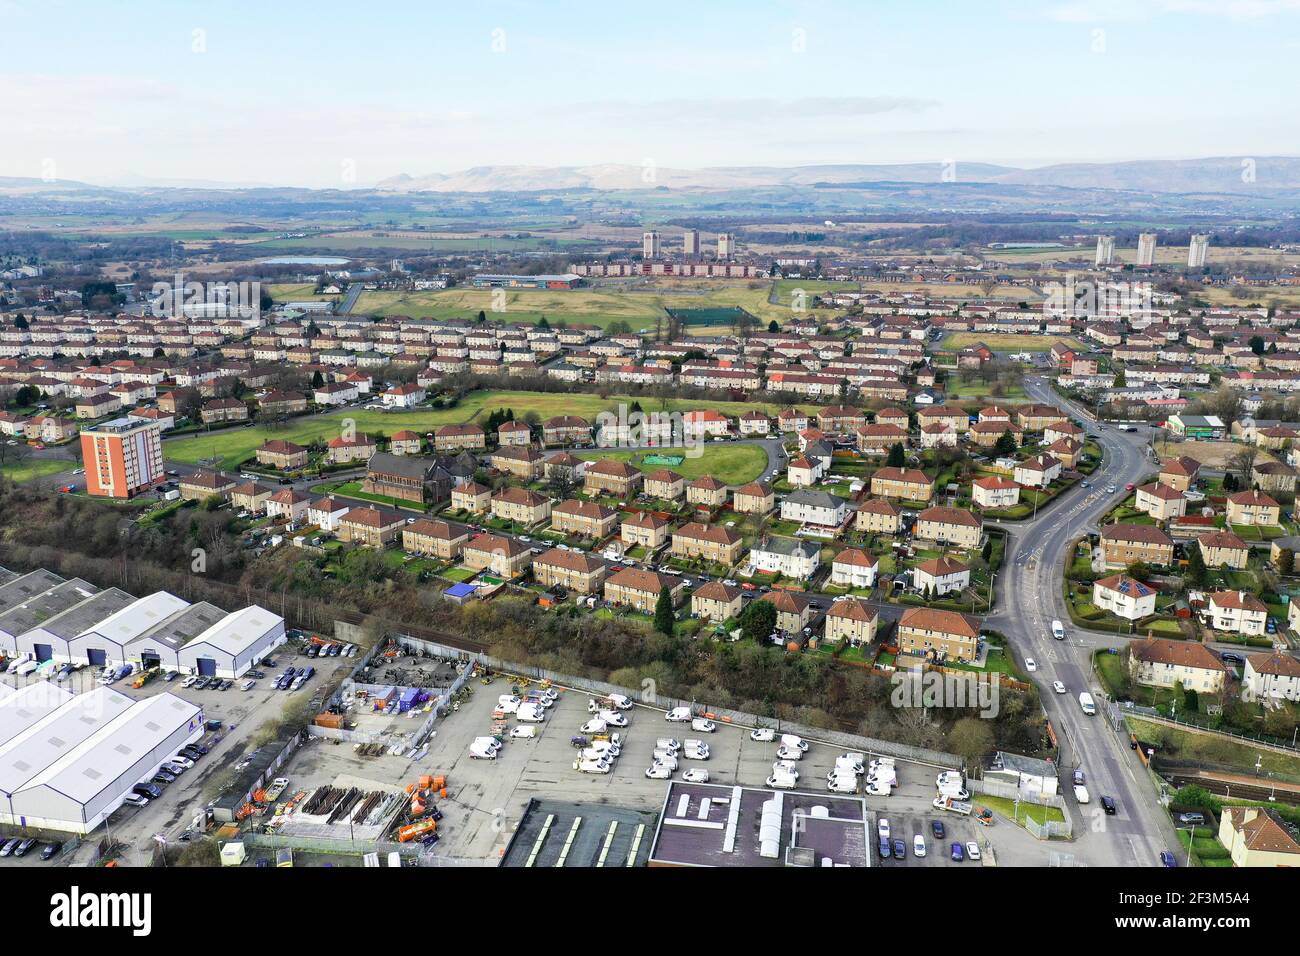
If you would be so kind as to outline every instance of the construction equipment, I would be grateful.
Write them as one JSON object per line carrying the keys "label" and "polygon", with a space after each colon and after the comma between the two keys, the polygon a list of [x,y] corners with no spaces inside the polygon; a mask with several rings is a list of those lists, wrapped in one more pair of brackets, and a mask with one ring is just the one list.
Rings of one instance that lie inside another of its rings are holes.
{"label": "construction equipment", "polygon": [[978,805],[973,808],[973,815],[977,823],[986,826],[992,826],[994,823],[994,816],[991,809]]}
{"label": "construction equipment", "polygon": [[438,822],[432,819],[423,819],[399,828],[397,836],[400,843],[405,843],[419,838],[436,830]]}

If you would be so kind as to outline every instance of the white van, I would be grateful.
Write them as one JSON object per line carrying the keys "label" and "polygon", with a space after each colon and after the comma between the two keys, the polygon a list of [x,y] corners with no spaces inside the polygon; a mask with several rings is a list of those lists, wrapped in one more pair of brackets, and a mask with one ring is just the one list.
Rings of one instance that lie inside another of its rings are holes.
{"label": "white van", "polygon": [[781,744],[790,748],[796,748],[806,752],[809,748],[809,744],[800,737],[795,735],[783,734],[780,739]]}
{"label": "white van", "polygon": [[532,739],[537,737],[537,728],[534,726],[516,726],[510,730],[510,737],[518,739]]}
{"label": "white van", "polygon": [[1088,692],[1081,692],[1079,695],[1079,703],[1085,715],[1092,716],[1096,714],[1096,708],[1094,700]]}
{"label": "white van", "polygon": [[1064,640],[1066,636],[1064,626],[1060,620],[1053,620],[1051,626],[1053,638],[1057,640]]}
{"label": "white van", "polygon": [[780,789],[793,789],[797,783],[797,777],[784,773],[775,773],[764,781],[769,788]]}
{"label": "white van", "polygon": [[665,715],[666,720],[672,722],[692,722],[693,716],[689,707],[677,707],[668,711]]}
{"label": "white van", "polygon": [[827,788],[829,792],[835,793],[852,794],[856,793],[858,788],[856,776],[852,775],[845,776],[832,774],[828,779]]}
{"label": "white van", "polygon": [[654,746],[658,749],[670,750],[674,752],[680,749],[680,743],[674,738],[658,738]]}
{"label": "white van", "polygon": [[672,771],[678,770],[678,761],[676,756],[663,751],[656,751],[653,756],[653,763],[665,767]]}
{"label": "white van", "polygon": [[518,721],[522,723],[536,724],[544,722],[545,718],[545,711],[540,707],[532,707],[524,706],[519,709],[516,715]]}
{"label": "white van", "polygon": [[691,723],[692,730],[704,733],[713,733],[716,729],[716,724],[712,721],[705,718],[694,718]]}

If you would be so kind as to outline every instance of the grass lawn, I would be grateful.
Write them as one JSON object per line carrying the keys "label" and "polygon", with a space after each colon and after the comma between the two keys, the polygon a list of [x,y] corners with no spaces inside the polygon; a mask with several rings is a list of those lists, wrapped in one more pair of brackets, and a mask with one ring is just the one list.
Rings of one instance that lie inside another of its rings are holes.
{"label": "grass lawn", "polygon": [[426,509],[422,506],[407,500],[364,492],[360,481],[349,481],[337,485],[329,490],[341,496],[376,502],[385,506],[407,510],[425,511]]}
{"label": "grass lawn", "polygon": [[1125,719],[1132,731],[1145,741],[1157,742],[1172,750],[1177,759],[1197,761],[1227,766],[1254,776],[1257,759],[1262,760],[1262,773],[1276,774],[1293,779],[1300,779],[1300,757],[1251,746],[1249,742],[1213,735],[1195,733],[1150,722],[1139,716],[1126,715]]}
{"label": "grass lawn", "polygon": [[1062,335],[1028,335],[1004,333],[998,333],[955,332],[944,337],[939,344],[941,350],[955,350],[982,343],[992,350],[998,352],[1046,352],[1059,342],[1077,350],[1084,351],[1084,347],[1077,339]]}
{"label": "grass lawn", "polygon": [[[0,465],[0,475],[16,483],[22,483],[60,472],[75,467],[76,463],[69,459],[29,458],[18,463],[8,462]],[[84,487],[84,476],[78,476],[83,479],[77,483]]]}
{"label": "grass lawn", "polygon": [[[220,458],[220,468],[235,468],[251,457],[259,446],[271,439],[283,439],[302,444],[338,437],[344,420],[352,419],[359,431],[387,435],[403,429],[428,431],[445,424],[468,422],[498,408],[511,408],[518,419],[531,411],[545,418],[563,414],[580,416],[592,422],[601,411],[616,411],[620,403],[631,404],[639,400],[647,412],[661,410],[660,402],[617,395],[602,400],[598,395],[583,393],[551,393],[505,390],[481,390],[469,394],[453,408],[435,409],[430,407],[404,412],[389,412],[352,408],[330,415],[309,416],[291,420],[283,427],[269,429],[261,426],[236,428],[164,441],[164,458],[193,465],[212,458]],[[696,409],[714,409],[724,414],[736,415],[756,407],[748,403],[701,400],[670,400],[662,410],[681,411]],[[761,406],[770,414],[776,414],[777,405]]]}
{"label": "grass lawn", "polygon": [[1064,816],[1061,810],[1054,807],[1038,805],[1023,801],[1019,804],[1018,815],[1014,800],[980,794],[972,794],[972,801],[987,807],[995,813],[1018,825],[1023,825],[1024,819],[1032,819],[1040,825],[1049,822],[1064,822]]}
{"label": "grass lawn", "polygon": [[[762,474],[767,464],[766,452],[762,447],[754,445],[720,443],[705,445],[698,457],[688,457],[672,469],[689,480],[710,475],[730,485],[738,485],[754,480]],[[680,454],[682,449],[659,449],[653,452],[633,451],[584,452],[579,457],[589,460],[610,459],[628,462],[643,472],[655,471],[662,465],[644,464],[642,460],[647,454]]]}

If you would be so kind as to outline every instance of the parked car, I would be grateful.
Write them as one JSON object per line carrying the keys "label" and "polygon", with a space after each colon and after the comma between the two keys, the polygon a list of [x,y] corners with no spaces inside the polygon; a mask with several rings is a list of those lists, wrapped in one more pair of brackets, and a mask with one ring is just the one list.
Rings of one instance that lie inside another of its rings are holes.
{"label": "parked car", "polygon": [[40,860],[47,861],[54,857],[62,848],[63,844],[61,841],[54,841],[44,845],[41,850],[40,855]]}
{"label": "parked car", "polygon": [[952,842],[950,849],[950,856],[952,861],[959,863],[964,861],[964,851],[961,843],[957,842]]}
{"label": "parked car", "polygon": [[936,840],[943,840],[945,836],[945,827],[943,822],[939,820],[931,820],[931,827],[932,833]]}
{"label": "parked car", "polygon": [[905,859],[906,855],[906,844],[904,840],[900,838],[895,838],[893,841],[893,853],[894,857],[900,860]]}
{"label": "parked car", "polygon": [[146,806],[149,802],[148,798],[138,793],[133,792],[126,795],[124,799],[124,804],[139,807]]}
{"label": "parked car", "polygon": [[915,857],[922,858],[926,857],[927,849],[924,836],[918,833],[914,836],[913,843],[913,853]]}
{"label": "parked car", "polygon": [[966,850],[967,854],[972,861],[977,861],[981,859],[981,853],[978,844],[972,840],[966,843]]}
{"label": "parked car", "polygon": [[37,842],[35,838],[28,837],[22,840],[13,852],[13,856],[18,857],[23,857],[34,847]]}
{"label": "parked car", "polygon": [[1191,825],[1203,825],[1206,821],[1203,813],[1195,811],[1186,812],[1180,813],[1177,818],[1180,823]]}
{"label": "parked car", "polygon": [[22,841],[20,838],[12,838],[4,843],[0,848],[0,857],[7,857],[13,854]]}

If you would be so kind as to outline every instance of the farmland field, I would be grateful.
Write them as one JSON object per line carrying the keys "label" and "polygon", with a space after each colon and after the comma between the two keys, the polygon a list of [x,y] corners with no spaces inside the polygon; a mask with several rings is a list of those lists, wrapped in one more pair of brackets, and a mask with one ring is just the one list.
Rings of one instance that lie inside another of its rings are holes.
{"label": "farmland field", "polygon": [[685,449],[659,449],[653,452],[641,451],[604,451],[584,452],[578,456],[587,460],[608,459],[628,462],[642,472],[656,471],[663,465],[643,462],[647,456],[674,454],[686,456],[682,462],[671,469],[689,480],[710,475],[730,485],[744,484],[761,476],[767,465],[767,453],[762,446],[739,444],[704,445],[698,456],[694,457]]}
{"label": "farmland field", "polygon": [[219,468],[235,468],[252,456],[260,445],[271,439],[284,439],[302,444],[334,438],[340,434],[344,420],[351,419],[358,431],[387,435],[402,429],[428,431],[445,424],[470,421],[496,408],[510,408],[518,419],[533,411],[543,419],[560,414],[578,415],[592,421],[602,410],[616,411],[620,403],[631,404],[639,400],[646,411],[681,411],[700,408],[713,409],[732,416],[757,407],[775,415],[777,406],[756,406],[746,403],[703,400],[669,400],[665,405],[653,399],[616,396],[603,399],[593,394],[550,393],[519,391],[478,391],[468,395],[452,408],[391,412],[354,408],[338,413],[312,416],[291,420],[282,427],[238,427],[195,436],[171,439],[164,441],[164,458],[176,462],[197,464],[219,459]]}
{"label": "farmland field", "polygon": [[16,483],[22,483],[76,467],[76,463],[70,459],[29,458],[19,462],[6,462],[0,465],[0,473],[3,477]]}

